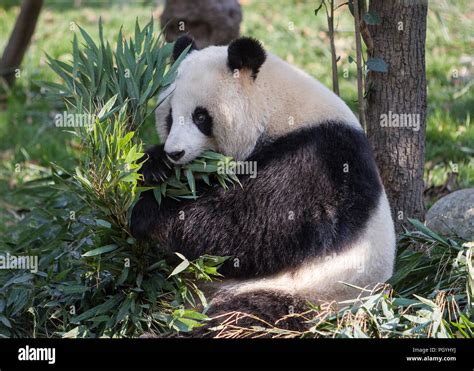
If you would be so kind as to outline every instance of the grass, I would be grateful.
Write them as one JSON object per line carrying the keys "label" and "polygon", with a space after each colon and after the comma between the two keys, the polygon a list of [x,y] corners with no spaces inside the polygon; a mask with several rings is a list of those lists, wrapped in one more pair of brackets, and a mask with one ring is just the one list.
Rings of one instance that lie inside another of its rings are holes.
{"label": "grass", "polygon": [[276,338],[317,338],[322,337],[345,338],[474,338],[474,273],[473,262],[474,244],[445,238],[426,228],[422,223],[412,220],[415,230],[401,235],[396,261],[395,273],[386,284],[381,284],[371,290],[361,288],[361,293],[358,298],[336,305],[330,302],[322,303],[316,306],[311,304],[306,312],[293,314],[286,317],[295,317],[307,324],[307,330],[303,331],[288,330],[276,324],[270,324],[256,317],[252,317],[258,324],[251,327],[243,327],[236,324],[236,320],[248,315],[237,312],[221,315],[221,325],[213,329],[213,336],[219,338],[271,337]]}
{"label": "grass", "polygon": [[[59,81],[46,63],[45,52],[62,61],[70,61],[73,35],[79,30],[70,26],[76,21],[97,40],[99,15],[103,18],[105,40],[113,40],[121,24],[125,35],[133,34],[136,17],[143,24],[160,13],[160,8],[154,8],[154,1],[84,1],[82,6],[77,8],[58,0],[46,0],[34,38],[23,64],[20,77],[11,91],[0,90],[0,235],[18,231],[17,239],[38,240],[31,253],[41,252],[41,243],[52,250],[64,248],[57,241],[64,239],[64,224],[52,222],[67,219],[63,209],[69,201],[72,207],[80,209],[75,199],[65,200],[60,188],[53,193],[42,187],[22,187],[29,181],[51,174],[50,162],[67,169],[75,168],[82,156],[82,149],[77,140],[54,126],[53,115],[65,109],[61,102],[48,99],[34,81]],[[426,179],[427,187],[443,185],[453,168],[458,172],[456,187],[462,188],[474,186],[474,129],[471,120],[474,114],[474,94],[471,83],[473,73],[472,56],[473,33],[469,31],[474,13],[472,2],[463,0],[454,3],[442,0],[432,0],[428,17],[427,51],[428,110]],[[244,17],[241,33],[261,39],[269,51],[300,67],[327,85],[331,84],[329,47],[324,14],[313,15],[314,6],[311,2],[278,0],[270,1],[243,0]],[[471,251],[458,242],[446,244],[425,231],[420,231],[404,237],[400,245],[397,273],[405,267],[413,268],[413,274],[404,277],[406,286],[385,287],[367,296],[374,296],[369,313],[392,312],[409,316],[431,315],[436,311],[427,303],[414,305],[397,299],[415,300],[408,284],[422,276],[416,273],[432,274],[433,283],[439,282],[438,267],[460,267],[454,251]],[[417,327],[410,323],[410,317],[402,317],[401,326],[382,331],[354,306],[337,313],[325,311],[323,322],[313,315],[308,319],[316,321],[310,333],[296,336],[342,335],[392,336]],[[356,111],[356,65],[348,63],[348,57],[355,54],[351,29],[351,20],[345,10],[339,13],[336,46],[340,55],[340,88],[343,99]],[[444,300],[450,297],[450,291],[441,299],[435,287],[427,286],[423,292],[427,299],[443,308],[442,315],[434,332],[430,322],[413,336],[433,336],[444,328],[444,335],[473,336],[464,327],[469,326],[470,308],[465,302],[455,321],[461,328],[451,325]],[[44,291],[33,293],[24,282],[13,282],[18,309],[35,295],[45,295],[55,290],[72,290],[63,286],[74,286],[74,279],[57,287],[65,277],[55,277],[56,281]],[[33,331],[29,326],[36,322],[44,327],[50,321],[64,325],[56,336],[66,336],[70,330],[68,313],[48,310],[41,313],[30,313],[39,322],[23,321],[24,331]],[[0,51],[4,47],[18,11],[18,1],[10,1],[0,8]],[[451,252],[430,264],[426,257],[403,247],[422,243],[436,245]],[[97,297],[76,287],[71,300],[83,303],[77,309],[86,311],[98,303]],[[158,142],[152,118],[148,117],[137,134],[147,146]],[[127,324],[114,323],[108,335],[135,335]],[[92,275],[97,268],[95,260],[79,266],[84,275]],[[128,292],[132,297],[134,289],[142,290],[137,276],[130,277]],[[458,288],[465,287],[464,297],[469,297],[469,279],[455,281]],[[73,248],[63,262],[69,269],[75,267]],[[69,336],[85,336],[85,327],[77,326]],[[168,299],[172,292],[160,281],[162,295]],[[189,313],[173,314],[185,320],[178,327],[190,322]],[[139,318],[134,331],[149,322],[151,318]],[[171,316],[158,321],[169,326],[175,317]],[[362,318],[357,329],[348,318]],[[161,275],[169,272],[170,267],[158,266]],[[79,229],[73,240],[86,238]],[[108,295],[110,287],[104,287],[100,295]],[[40,336],[54,336],[48,332],[35,332]],[[420,242],[419,232],[430,238]],[[42,263],[45,268],[52,263],[47,258]],[[121,279],[118,273],[109,283]],[[95,324],[103,328],[107,320]],[[89,220],[84,220],[81,227],[85,229]],[[123,315],[118,307],[115,316]],[[148,257],[154,262],[161,257]]]}

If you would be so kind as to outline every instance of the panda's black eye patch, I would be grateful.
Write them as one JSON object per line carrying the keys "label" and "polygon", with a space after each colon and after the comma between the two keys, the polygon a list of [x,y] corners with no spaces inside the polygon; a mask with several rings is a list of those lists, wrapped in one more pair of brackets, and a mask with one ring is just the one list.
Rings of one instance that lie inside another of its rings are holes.
{"label": "panda's black eye patch", "polygon": [[172,116],[172,110],[171,107],[168,116],[167,114],[166,121],[166,127],[169,135],[169,133],[170,133],[173,121]]}
{"label": "panda's black eye patch", "polygon": [[198,128],[203,134],[207,136],[211,136],[212,134],[212,128],[213,122],[212,118],[206,108],[200,107],[196,107],[192,115],[193,121]]}

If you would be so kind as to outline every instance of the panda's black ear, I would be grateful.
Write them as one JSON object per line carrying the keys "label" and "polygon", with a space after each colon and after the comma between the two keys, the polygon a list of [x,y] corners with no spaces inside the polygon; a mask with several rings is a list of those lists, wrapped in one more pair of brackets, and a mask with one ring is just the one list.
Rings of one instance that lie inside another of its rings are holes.
{"label": "panda's black ear", "polygon": [[228,65],[231,71],[239,70],[245,68],[252,70],[252,77],[255,79],[260,68],[266,59],[266,53],[262,45],[258,40],[248,37],[241,37],[231,42],[228,48]]}
{"label": "panda's black ear", "polygon": [[189,53],[193,50],[197,50],[196,45],[193,39],[193,38],[188,35],[181,35],[175,42],[172,55],[173,56],[173,60],[176,61],[184,50],[190,45],[191,45],[191,47],[188,52]]}

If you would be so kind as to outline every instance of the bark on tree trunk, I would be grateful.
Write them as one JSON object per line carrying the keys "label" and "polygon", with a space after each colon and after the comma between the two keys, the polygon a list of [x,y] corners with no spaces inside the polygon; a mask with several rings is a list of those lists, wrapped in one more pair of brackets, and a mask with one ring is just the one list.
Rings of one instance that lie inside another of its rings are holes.
{"label": "bark on tree trunk", "polygon": [[242,19],[242,14],[240,5],[237,0],[167,0],[161,18],[161,23],[162,27],[166,26],[165,32],[167,42],[175,41],[181,34],[190,34],[195,40],[198,50],[211,45],[225,45],[239,36],[240,23]]}
{"label": "bark on tree trunk", "polygon": [[374,149],[375,155],[390,202],[394,219],[399,231],[409,217],[424,220],[423,179],[423,172],[425,145],[426,100],[425,51],[427,0],[391,0],[389,1],[370,1],[369,11],[378,14],[381,19],[381,24],[368,27],[373,39],[373,49],[369,58],[382,58],[388,65],[388,73],[368,72],[367,87],[369,93],[367,97],[367,135]]}
{"label": "bark on tree trunk", "polygon": [[35,29],[36,23],[40,13],[41,8],[43,4],[43,0],[24,0],[22,3],[20,12],[1,60],[0,61],[0,77],[3,77],[6,81],[8,85],[12,86],[15,76],[15,70],[19,67]]}

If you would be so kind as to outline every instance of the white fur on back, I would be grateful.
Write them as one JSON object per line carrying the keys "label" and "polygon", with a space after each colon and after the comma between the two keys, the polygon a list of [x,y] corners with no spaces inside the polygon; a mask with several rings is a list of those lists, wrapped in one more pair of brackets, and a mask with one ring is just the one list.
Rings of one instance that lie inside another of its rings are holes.
{"label": "white fur on back", "polygon": [[335,121],[339,120],[349,125],[360,128],[358,120],[346,104],[333,92],[311,76],[273,55],[269,54],[265,63],[257,78],[257,85],[261,92],[267,99],[266,105],[269,113],[267,120],[267,128],[269,135],[280,135],[303,126],[316,125],[328,120]]}

